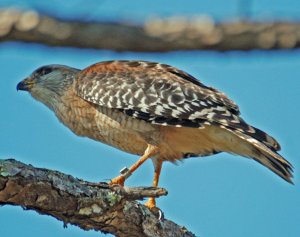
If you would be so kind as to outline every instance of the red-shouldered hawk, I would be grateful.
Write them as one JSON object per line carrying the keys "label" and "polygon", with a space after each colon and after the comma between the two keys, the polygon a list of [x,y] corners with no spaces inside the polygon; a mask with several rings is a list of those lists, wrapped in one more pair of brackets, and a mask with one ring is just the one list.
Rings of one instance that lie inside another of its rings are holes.
{"label": "red-shouldered hawk", "polygon": [[[169,65],[143,61],[108,61],[97,63],[82,70],[60,65],[54,65],[44,66],[36,70],[27,78],[17,85],[17,90],[26,90],[36,99],[47,105],[56,115],[60,121],[72,130],[76,135],[88,137],[141,157],[135,164],[111,181],[111,183],[124,185],[124,181],[147,159],[152,158],[155,169],[153,185],[157,186],[163,161],[174,161],[186,158],[211,155],[221,152],[227,152],[251,158],[265,166],[287,181],[292,183],[292,165],[276,152],[281,149],[276,140],[262,131],[248,124],[241,118],[238,106],[221,92],[211,87],[206,86],[192,76]],[[155,207],[155,200],[150,198],[146,206]]]}

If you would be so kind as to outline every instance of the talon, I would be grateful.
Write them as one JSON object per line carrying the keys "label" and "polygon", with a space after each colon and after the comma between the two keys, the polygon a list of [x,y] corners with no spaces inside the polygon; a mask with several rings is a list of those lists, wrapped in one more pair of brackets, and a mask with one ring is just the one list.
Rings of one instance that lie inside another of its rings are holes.
{"label": "talon", "polygon": [[158,218],[159,221],[163,221],[164,219],[164,214],[159,208],[158,213],[159,213]]}
{"label": "talon", "polygon": [[109,183],[109,185],[115,185],[115,184],[119,185],[123,187],[124,186],[125,178],[123,175],[119,175],[121,176],[118,176],[112,179],[111,180]]}
{"label": "talon", "polygon": [[156,216],[159,221],[163,221],[164,219],[164,214],[156,205],[155,198],[151,197],[146,203],[144,203],[145,206],[149,208],[152,213]]}

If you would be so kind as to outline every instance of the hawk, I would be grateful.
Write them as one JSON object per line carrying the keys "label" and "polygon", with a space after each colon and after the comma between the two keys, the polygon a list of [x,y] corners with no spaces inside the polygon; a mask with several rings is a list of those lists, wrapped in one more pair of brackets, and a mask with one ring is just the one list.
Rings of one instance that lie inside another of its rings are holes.
{"label": "hawk", "polygon": [[[250,158],[265,166],[285,180],[292,183],[292,165],[279,154],[280,146],[276,140],[264,132],[246,123],[240,116],[239,107],[223,93],[211,87],[205,85],[189,74],[172,66],[153,62],[120,60],[100,62],[81,70],[63,65],[51,65],[40,67],[17,85],[17,90],[26,90],[37,100],[43,103],[51,109],[62,123],[79,136],[85,136],[112,146],[129,153],[141,156],[139,160],[128,169],[123,170],[122,174],[111,180],[111,184],[117,184],[124,185],[124,181],[143,163],[148,159],[152,159],[154,166],[154,173],[153,186],[157,187],[163,161],[175,162],[184,158],[206,156],[222,152],[226,152]],[[146,204],[150,208],[155,207],[155,198],[150,198]]]}

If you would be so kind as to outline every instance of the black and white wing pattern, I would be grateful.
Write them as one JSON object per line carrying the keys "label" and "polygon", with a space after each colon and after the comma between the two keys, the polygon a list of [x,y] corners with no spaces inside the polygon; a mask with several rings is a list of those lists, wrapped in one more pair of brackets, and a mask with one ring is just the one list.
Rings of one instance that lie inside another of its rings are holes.
{"label": "black and white wing pattern", "polygon": [[242,132],[248,134],[264,143],[269,147],[275,150],[280,150],[279,144],[274,139],[263,132],[247,124],[239,116],[240,112],[238,106],[221,92],[211,87],[206,86],[192,76],[171,66],[157,63],[141,61],[108,61],[98,63],[91,66],[78,73],[75,87],[77,94],[82,98],[92,103],[102,106],[119,110],[123,112],[127,115],[151,123],[166,126],[170,126],[201,127],[205,125],[214,124]]}

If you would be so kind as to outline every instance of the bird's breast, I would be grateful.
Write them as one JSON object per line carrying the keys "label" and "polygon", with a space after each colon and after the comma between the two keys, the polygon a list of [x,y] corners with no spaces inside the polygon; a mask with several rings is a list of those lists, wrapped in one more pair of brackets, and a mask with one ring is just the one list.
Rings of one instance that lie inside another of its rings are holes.
{"label": "bird's breast", "polygon": [[139,135],[139,131],[147,129],[147,125],[143,124],[143,121],[137,120],[127,116],[120,111],[95,105],[82,99],[74,94],[70,93],[65,95],[63,99],[64,103],[55,112],[60,121],[75,133],[80,136],[88,137],[92,139],[112,146],[132,154],[142,155],[147,147],[147,144],[143,138]]}

